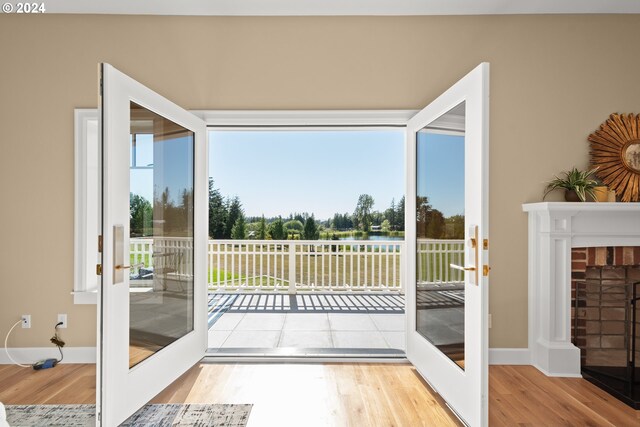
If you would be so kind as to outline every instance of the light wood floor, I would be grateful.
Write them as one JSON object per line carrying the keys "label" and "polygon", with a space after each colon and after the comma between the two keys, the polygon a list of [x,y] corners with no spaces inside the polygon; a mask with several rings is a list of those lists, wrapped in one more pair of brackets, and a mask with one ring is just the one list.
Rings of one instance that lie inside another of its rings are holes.
{"label": "light wood floor", "polygon": [[[193,368],[155,398],[153,402],[232,403],[254,403],[248,427],[273,426],[447,426],[460,425],[438,396],[426,385],[410,365],[384,364],[210,364],[202,363]],[[546,377],[534,368],[526,366],[491,366],[490,371],[490,426],[640,426],[640,414],[584,380]],[[7,365],[0,365],[0,400],[6,404],[53,403],[93,403],[95,398],[95,365],[65,365],[39,372]]]}

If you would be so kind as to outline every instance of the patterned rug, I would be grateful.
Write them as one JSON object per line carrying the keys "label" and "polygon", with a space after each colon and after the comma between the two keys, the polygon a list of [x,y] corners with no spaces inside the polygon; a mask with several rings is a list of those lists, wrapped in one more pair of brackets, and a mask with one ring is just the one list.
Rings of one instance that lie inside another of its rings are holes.
{"label": "patterned rug", "polygon": [[[136,426],[155,427],[181,426],[188,427],[246,427],[252,406],[248,404],[149,404],[142,408],[121,425],[121,427],[132,427]],[[11,427],[52,427],[56,426],[83,427],[95,427],[95,405],[7,405],[6,409],[8,422]]]}

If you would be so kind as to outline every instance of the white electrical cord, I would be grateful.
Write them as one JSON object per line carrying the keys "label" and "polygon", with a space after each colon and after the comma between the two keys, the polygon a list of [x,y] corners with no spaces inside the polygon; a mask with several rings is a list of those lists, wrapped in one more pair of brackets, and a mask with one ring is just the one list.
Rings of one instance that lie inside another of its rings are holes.
{"label": "white electrical cord", "polygon": [[8,339],[10,335],[13,330],[17,325],[22,323],[21,319],[14,324],[6,335],[4,343],[5,351],[8,357],[15,365],[26,368],[31,368],[31,366],[29,365],[24,365],[17,362],[12,358],[8,350]]}

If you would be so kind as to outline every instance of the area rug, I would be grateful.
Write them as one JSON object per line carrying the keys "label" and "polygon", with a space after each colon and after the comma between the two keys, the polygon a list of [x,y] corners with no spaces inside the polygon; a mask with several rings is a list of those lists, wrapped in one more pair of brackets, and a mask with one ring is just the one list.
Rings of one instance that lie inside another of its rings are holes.
{"label": "area rug", "polygon": [[[149,404],[142,408],[121,425],[121,427],[143,426],[148,427],[167,427],[171,426],[190,427],[246,427],[252,406],[248,404]],[[52,427],[57,426],[84,427],[95,426],[95,405],[7,405],[6,409],[8,422],[11,427]]]}

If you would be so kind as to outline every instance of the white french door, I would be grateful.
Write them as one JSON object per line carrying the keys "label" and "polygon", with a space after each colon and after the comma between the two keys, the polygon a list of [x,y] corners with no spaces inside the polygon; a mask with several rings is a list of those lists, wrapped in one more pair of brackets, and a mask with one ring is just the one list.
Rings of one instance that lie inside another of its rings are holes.
{"label": "white french door", "polygon": [[464,422],[471,426],[486,426],[488,422],[488,148],[489,64],[483,62],[411,119],[407,125],[406,252],[407,356],[419,372],[446,401]]}
{"label": "white french door", "polygon": [[103,160],[103,256],[102,283],[99,295],[98,323],[97,424],[104,426],[117,426],[202,358],[207,347],[206,316],[206,278],[207,200],[206,167],[207,151],[205,122],[107,64],[101,64],[101,121]]}

